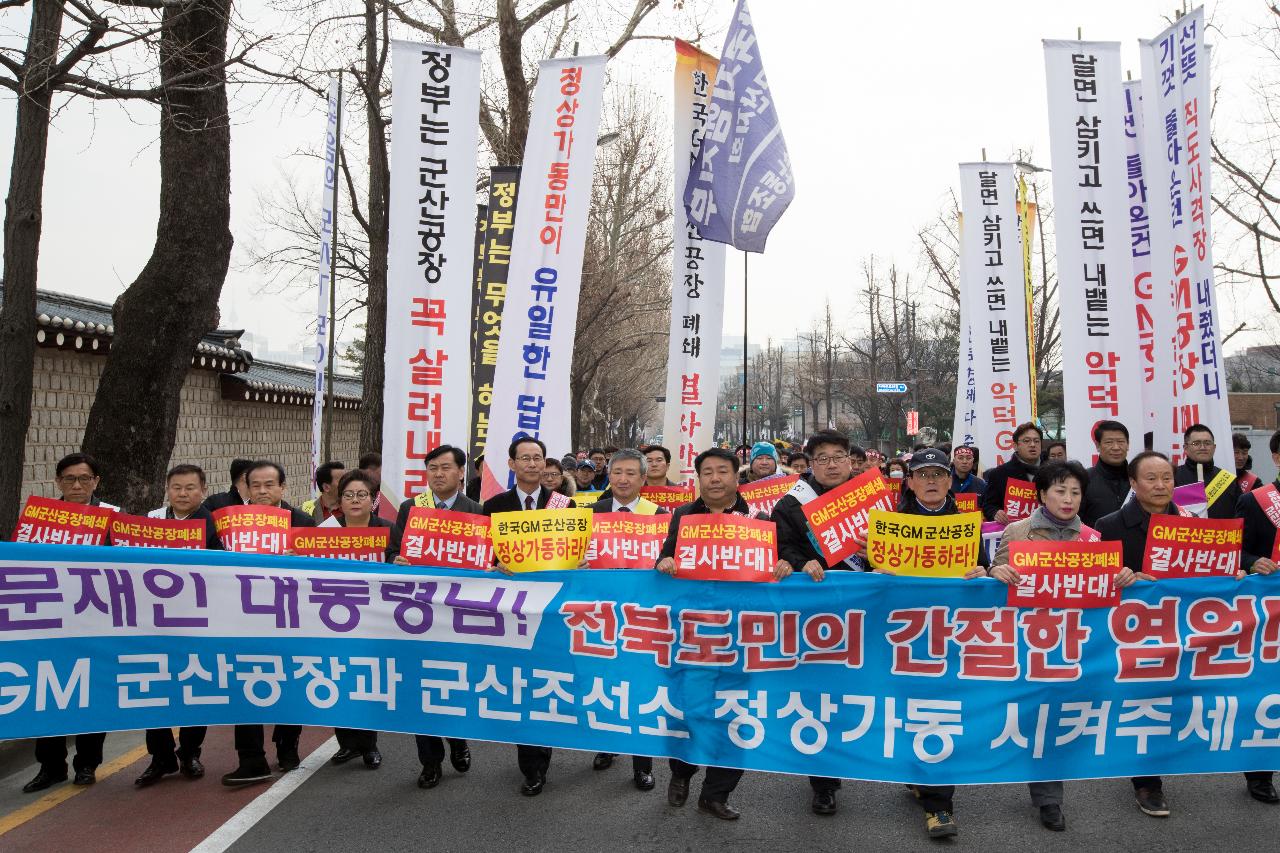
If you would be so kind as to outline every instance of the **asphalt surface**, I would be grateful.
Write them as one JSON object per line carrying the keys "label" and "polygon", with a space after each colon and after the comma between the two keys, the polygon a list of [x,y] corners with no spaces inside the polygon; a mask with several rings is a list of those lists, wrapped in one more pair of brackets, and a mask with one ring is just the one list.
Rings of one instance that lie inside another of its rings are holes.
{"label": "asphalt surface", "polygon": [[[592,771],[592,753],[556,751],[545,791],[536,798],[521,797],[513,745],[472,743],[473,769],[462,776],[446,764],[442,783],[434,790],[418,790],[416,754],[411,736],[382,735],[383,767],[371,772],[357,760],[341,767],[325,764],[253,823],[228,848],[236,853],[294,851],[506,850],[511,851],[698,851],[711,850],[896,851],[951,847],[993,853],[997,851],[1268,851],[1280,848],[1280,809],[1250,800],[1240,775],[1189,776],[1166,779],[1165,789],[1173,814],[1167,819],[1152,819],[1137,811],[1128,779],[1066,783],[1066,833],[1042,830],[1024,785],[961,787],[956,798],[959,837],[937,843],[926,838],[921,810],[901,785],[846,781],[838,796],[839,814],[827,818],[811,814],[807,778],[748,772],[729,802],[744,813],[739,822],[724,822],[696,811],[697,776],[689,803],[680,809],[667,806],[665,792],[670,775],[664,760],[656,762],[657,788],[647,793],[632,787],[629,758],[620,757],[609,771]],[[89,789],[55,788],[43,795],[22,795],[19,788],[35,772],[24,744],[0,752],[0,828],[0,852],[71,849],[161,852],[187,850],[270,797],[270,785],[237,790],[223,788],[216,779],[234,764],[229,728],[214,728],[206,744],[207,778],[195,782],[173,777],[147,790],[136,790],[131,782],[148,763],[145,754],[126,764],[141,742],[141,733],[112,734],[107,740],[107,763],[116,762],[118,769]],[[303,738],[303,753],[323,747],[331,732],[309,728]],[[50,795],[67,798],[29,817],[35,803]]]}

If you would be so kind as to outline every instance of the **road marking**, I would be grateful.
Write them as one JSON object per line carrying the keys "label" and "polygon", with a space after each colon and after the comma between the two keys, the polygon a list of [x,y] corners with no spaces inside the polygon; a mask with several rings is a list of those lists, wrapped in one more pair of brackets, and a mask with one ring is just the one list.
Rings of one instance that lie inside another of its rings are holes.
{"label": "road marking", "polygon": [[[88,790],[94,786],[75,786],[69,782],[28,805],[0,818],[0,836],[3,835],[62,803]],[[144,745],[135,748],[102,765],[97,769],[96,776],[99,781],[110,776],[134,763],[147,754],[147,749]]]}
{"label": "road marking", "polygon": [[197,846],[189,853],[223,853],[242,836],[299,787],[321,767],[325,765],[337,744],[336,737],[332,737],[315,749],[303,760],[298,768],[286,774],[224,823]]}

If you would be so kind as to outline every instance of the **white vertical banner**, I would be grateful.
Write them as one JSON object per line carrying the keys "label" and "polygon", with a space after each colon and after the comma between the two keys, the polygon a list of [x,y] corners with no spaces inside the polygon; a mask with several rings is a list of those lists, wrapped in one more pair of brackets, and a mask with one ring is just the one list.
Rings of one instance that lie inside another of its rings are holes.
{"label": "white vertical banner", "polygon": [[1144,120],[1141,81],[1128,81],[1123,84],[1125,101],[1126,171],[1128,186],[1129,242],[1138,329],[1138,341],[1142,374],[1142,396],[1144,431],[1163,438],[1154,445],[1168,449],[1169,415],[1173,408],[1172,361],[1172,294],[1166,282],[1158,286],[1152,274],[1152,253],[1149,190],[1143,155]]}
{"label": "white vertical banner", "polygon": [[388,273],[384,395],[382,492],[396,503],[427,488],[424,455],[442,443],[465,447],[468,441],[471,367],[468,356],[471,328],[478,126],[481,61],[479,51],[393,40]]}
{"label": "white vertical banner", "polygon": [[956,403],[952,434],[952,447],[963,445],[977,446],[977,418],[976,401],[977,397],[976,368],[972,328],[967,299],[962,289],[960,296],[958,333],[959,351],[957,377]]}
{"label": "white vertical banner", "polygon": [[1003,463],[1013,456],[1015,427],[1031,419],[1031,385],[1028,352],[1027,307],[1020,221],[1017,215],[1015,166],[1010,163],[961,163],[960,168],[962,214],[960,289],[972,354],[975,420],[966,433],[979,449],[980,459],[987,467]]}
{"label": "white vertical banner", "polygon": [[512,476],[505,457],[506,448],[515,437],[528,436],[542,440],[553,457],[570,450],[570,373],[607,57],[589,55],[540,61],[521,173],[503,320],[500,334],[481,492],[486,499],[508,488]]}
{"label": "white vertical banner", "polygon": [[1091,432],[1099,420],[1120,420],[1134,438],[1143,434],[1141,371],[1131,257],[1123,91],[1119,43],[1044,40],[1059,284],[1065,422],[1073,457],[1092,459]]}
{"label": "white vertical banner", "polygon": [[341,105],[341,92],[338,78],[330,80],[327,101],[327,121],[324,145],[325,161],[320,223],[318,228],[319,242],[317,282],[316,348],[314,362],[314,372],[311,453],[311,473],[321,465],[322,436],[329,326],[333,319],[329,315],[330,288],[335,285],[330,279],[335,219],[334,204],[338,165],[338,128]]}
{"label": "white vertical banner", "polygon": [[1141,41],[1143,114],[1142,151],[1146,168],[1151,224],[1151,268],[1154,287],[1167,289],[1172,302],[1172,318],[1166,332],[1170,337],[1173,393],[1172,408],[1161,413],[1164,430],[1156,436],[1156,449],[1171,452],[1176,461],[1183,459],[1182,432],[1196,422],[1209,426],[1218,442],[1214,462],[1226,471],[1234,470],[1223,354],[1220,350],[1220,309],[1216,299],[1212,258],[1209,130],[1211,107],[1208,52],[1204,42],[1204,8],[1198,8],[1150,41]]}
{"label": "white vertical banner", "polygon": [[683,205],[684,188],[707,123],[709,98],[719,60],[678,39],[676,49],[674,105],[674,184],[671,310],[663,440],[674,452],[670,478],[688,486],[696,479],[693,463],[697,454],[713,445],[720,375],[720,353],[722,336],[726,245],[703,240]]}

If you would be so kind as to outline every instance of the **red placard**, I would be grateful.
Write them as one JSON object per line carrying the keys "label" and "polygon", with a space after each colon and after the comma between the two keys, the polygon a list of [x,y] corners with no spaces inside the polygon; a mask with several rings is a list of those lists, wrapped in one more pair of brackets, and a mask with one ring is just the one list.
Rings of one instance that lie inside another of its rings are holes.
{"label": "red placard", "polygon": [[1115,585],[1114,578],[1123,565],[1122,547],[1120,542],[1068,542],[1018,541],[1009,545],[1009,564],[1020,576],[1019,585],[1009,587],[1007,603],[1011,606],[1039,608],[1091,608],[1116,606],[1120,600],[1120,589]]}
{"label": "red placard", "polygon": [[592,533],[586,557],[590,568],[652,569],[658,561],[662,544],[669,531],[670,515],[644,515],[617,512],[613,513],[596,513],[592,519]]}
{"label": "red placard", "polygon": [[788,493],[799,479],[801,475],[790,475],[769,478],[739,487],[739,494],[746,502],[753,513],[770,515],[779,500]]}
{"label": "red placard", "polygon": [[286,547],[286,538],[290,525],[290,512],[284,508],[258,505],[238,505],[218,509],[212,513],[219,538],[226,550],[241,553],[282,554]]}
{"label": "red placard", "polygon": [[886,477],[887,486],[890,492],[894,497],[895,507],[900,500],[903,484],[902,478]]}
{"label": "red placard", "polygon": [[206,522],[201,518],[180,520],[155,518],[115,513],[110,525],[111,544],[118,546],[164,548],[204,549],[206,542]]}
{"label": "red placard", "polygon": [[685,515],[680,522],[675,553],[676,577],[707,580],[769,582],[774,581],[773,570],[777,563],[776,526],[772,521],[758,520],[730,514]]}
{"label": "red placard", "polygon": [[680,486],[644,486],[640,492],[640,496],[659,506],[672,510],[686,503],[694,501],[694,489]]}
{"label": "red placard", "polygon": [[1004,508],[1010,522],[1016,521],[1029,517],[1039,504],[1037,492],[1033,484],[1027,481],[1015,478],[1009,478],[1006,486]]}
{"label": "red placard", "polygon": [[317,527],[312,528],[290,528],[287,535],[287,548],[296,556],[304,556],[384,563],[389,535],[389,527]]}
{"label": "red placard", "polygon": [[15,542],[52,544],[102,545],[106,542],[113,510],[105,507],[81,504],[31,495],[18,519],[13,538]]}
{"label": "red placard", "polygon": [[1153,515],[1150,520],[1142,569],[1143,573],[1159,578],[1208,577],[1234,576],[1240,570],[1243,535],[1243,519],[1204,519],[1191,517],[1164,515]]}
{"label": "red placard", "polygon": [[962,513],[978,511],[978,503],[979,495],[976,493],[955,493],[953,496],[957,506],[958,511]]}
{"label": "red placard", "polygon": [[482,515],[415,506],[410,510],[402,540],[400,553],[410,564],[485,571],[493,565],[493,550],[490,538],[490,519]]}
{"label": "red placard", "polygon": [[870,513],[872,509],[894,510],[896,501],[879,469],[871,469],[836,488],[803,504],[802,511],[827,566],[835,565],[862,549],[855,540],[866,541]]}
{"label": "red placard", "polygon": [[1101,535],[1097,530],[1086,525],[1082,524],[1080,532],[1080,541],[1087,542],[1097,542],[1101,541]]}

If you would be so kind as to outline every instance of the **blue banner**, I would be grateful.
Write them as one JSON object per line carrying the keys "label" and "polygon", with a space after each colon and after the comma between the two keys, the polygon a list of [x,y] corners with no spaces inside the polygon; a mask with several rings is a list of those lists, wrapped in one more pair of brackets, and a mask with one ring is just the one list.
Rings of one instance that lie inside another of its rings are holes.
{"label": "blue banner", "polygon": [[1280,761],[1280,578],[1200,579],[1134,584],[1114,610],[1034,610],[1005,607],[1007,588],[993,580],[936,580],[832,571],[821,584],[799,576],[773,584],[684,581],[647,571],[582,570],[507,577],[498,574],[359,564],[345,561],[148,549],[0,544],[0,730],[8,738],[181,725],[276,723],[352,727],[679,758],[695,763],[788,773],[929,784],[980,783],[1273,769]]}
{"label": "blue banner", "polygon": [[703,239],[729,244],[744,251],[763,253],[769,233],[794,198],[794,183],[789,156],[766,76],[746,0],[738,0],[718,65],[703,136],[684,188],[683,202],[689,217]]}

